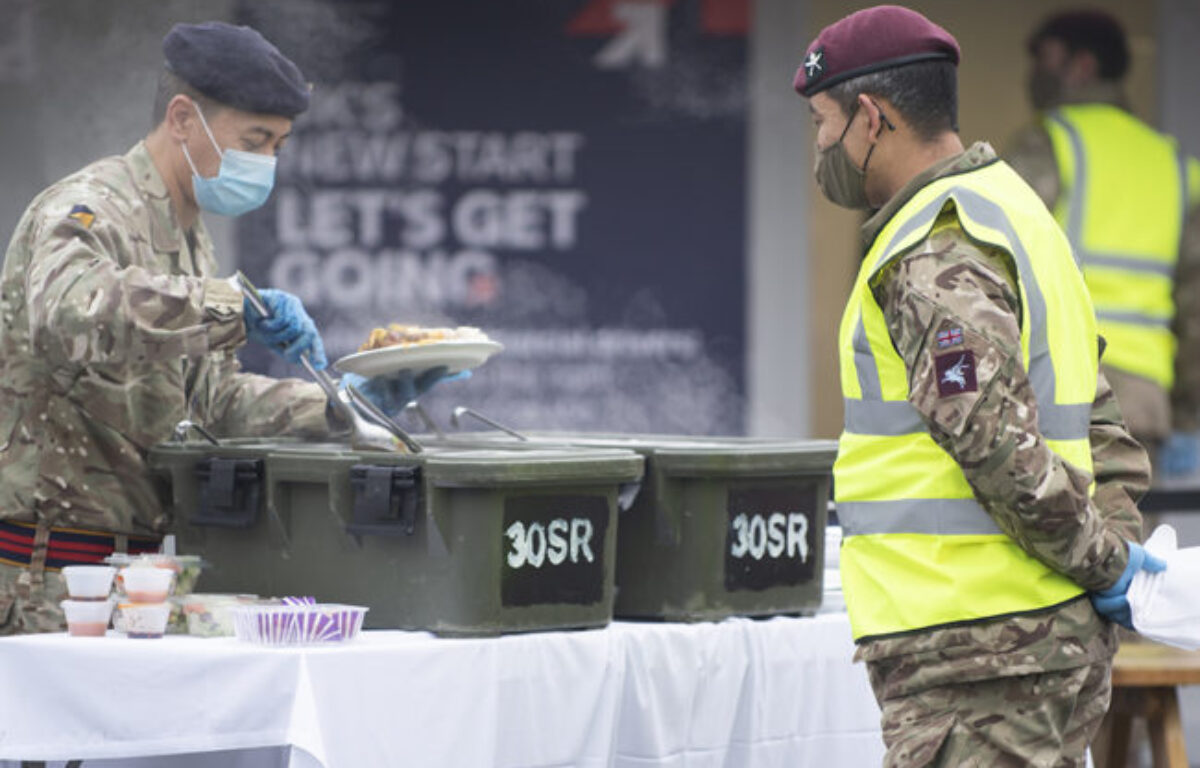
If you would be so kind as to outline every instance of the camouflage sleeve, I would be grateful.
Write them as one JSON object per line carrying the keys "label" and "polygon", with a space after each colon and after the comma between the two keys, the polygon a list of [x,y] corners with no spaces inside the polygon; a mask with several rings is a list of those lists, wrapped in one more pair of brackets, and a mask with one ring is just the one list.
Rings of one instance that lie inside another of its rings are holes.
{"label": "camouflage sleeve", "polygon": [[[25,279],[32,335],[38,350],[64,363],[80,364],[114,362],[133,358],[160,359],[201,356],[211,350],[235,348],[245,342],[241,295],[225,280],[161,273],[125,264],[129,246],[121,208],[90,189],[84,192],[97,199],[81,198],[77,190],[67,188],[54,198],[44,201],[38,210],[40,220],[30,229],[32,260]],[[75,206],[83,204],[89,216],[69,215]]]}
{"label": "camouflage sleeve", "polygon": [[1003,531],[1029,553],[1090,591],[1110,587],[1124,570],[1128,554],[1120,531],[1110,526],[1088,496],[1092,475],[1064,461],[1048,447],[1038,428],[1036,400],[1022,362],[1019,319],[1020,301],[1012,264],[1006,253],[978,248],[965,237],[950,214],[941,220],[925,243],[881,273],[873,285],[893,341],[909,372],[910,401],[926,422],[936,442],[958,462],[977,497]]}
{"label": "camouflage sleeve", "polygon": [[1200,429],[1200,206],[1193,206],[1186,220],[1175,275],[1173,294],[1176,310],[1173,328],[1178,344],[1175,360],[1175,382],[1171,393],[1173,429],[1189,432]]}
{"label": "camouflage sleeve", "polygon": [[1108,526],[1118,532],[1124,539],[1142,541],[1142,517],[1136,505],[1149,488],[1151,467],[1146,450],[1131,436],[1124,423],[1115,393],[1101,369],[1099,373],[1096,397],[1092,408],[1089,437],[1093,457],[1095,486],[1092,497],[1093,504],[1106,521]]}
{"label": "camouflage sleeve", "polygon": [[1040,123],[1033,123],[1020,130],[1010,141],[1003,153],[1003,158],[1035,191],[1048,209],[1053,210],[1060,192],[1059,172],[1050,137]]}
{"label": "camouflage sleeve", "polygon": [[271,437],[287,435],[309,439],[323,439],[344,430],[333,411],[327,408],[327,397],[317,384],[296,379],[280,379],[242,372],[236,356],[231,353],[221,357],[218,363],[208,370],[203,388],[210,393],[205,423],[218,435],[224,437]]}

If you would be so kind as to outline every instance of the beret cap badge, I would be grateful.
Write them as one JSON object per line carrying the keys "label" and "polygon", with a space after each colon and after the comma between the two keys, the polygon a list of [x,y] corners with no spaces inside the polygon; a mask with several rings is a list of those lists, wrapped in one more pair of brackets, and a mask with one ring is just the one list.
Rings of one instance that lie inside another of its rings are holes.
{"label": "beret cap badge", "polygon": [[804,61],[803,66],[805,70],[807,80],[811,82],[819,78],[824,73],[824,48],[818,48],[807,55]]}

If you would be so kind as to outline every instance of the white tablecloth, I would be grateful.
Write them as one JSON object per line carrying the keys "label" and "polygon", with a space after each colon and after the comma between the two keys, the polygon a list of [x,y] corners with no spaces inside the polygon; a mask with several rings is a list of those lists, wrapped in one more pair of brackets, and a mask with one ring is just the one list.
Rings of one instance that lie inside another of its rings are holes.
{"label": "white tablecloth", "polygon": [[[87,760],[84,767],[120,765],[323,766],[327,768],[386,766],[625,766],[861,766],[881,763],[878,712],[861,665],[851,664],[852,646],[844,613],[815,617],[691,624],[616,623],[603,630],[516,635],[493,639],[440,639],[414,632],[370,632],[340,648],[265,649],[228,639],[168,637],[161,640],[89,639],[50,635],[0,638],[0,760]],[[240,751],[144,761],[129,758],[223,751]]]}

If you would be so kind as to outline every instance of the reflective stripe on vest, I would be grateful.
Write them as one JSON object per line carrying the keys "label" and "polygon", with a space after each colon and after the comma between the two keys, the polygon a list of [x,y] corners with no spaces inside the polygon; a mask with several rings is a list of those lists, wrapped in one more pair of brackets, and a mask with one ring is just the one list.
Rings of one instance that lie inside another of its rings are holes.
{"label": "reflective stripe on vest", "polygon": [[1175,311],[1171,288],[1188,202],[1188,162],[1170,138],[1161,135],[1124,110],[1108,104],[1068,105],[1047,115],[1045,122],[1060,173],[1060,198],[1054,213],[1066,232],[1085,277],[1095,307],[1100,331],[1107,341],[1105,364],[1152,380],[1168,389],[1173,383],[1176,342],[1169,328]]}
{"label": "reflective stripe on vest", "polygon": [[948,216],[973,240],[998,247],[1012,256],[1019,278],[1023,358],[1038,402],[1038,426],[1051,449],[1089,473],[1092,469],[1088,432],[1098,364],[1095,324],[1086,290],[1064,235],[1030,188],[1005,164],[996,162],[963,174],[938,179],[918,192],[884,227],[865,258],[839,333],[845,424],[835,468],[837,507],[844,534],[841,562],[843,588],[856,640],[1040,609],[1080,596],[1082,588],[1021,551],[980,505],[956,461],[935,443],[919,414],[909,402],[906,366],[892,345],[884,317],[869,286],[878,269],[924,240]]}

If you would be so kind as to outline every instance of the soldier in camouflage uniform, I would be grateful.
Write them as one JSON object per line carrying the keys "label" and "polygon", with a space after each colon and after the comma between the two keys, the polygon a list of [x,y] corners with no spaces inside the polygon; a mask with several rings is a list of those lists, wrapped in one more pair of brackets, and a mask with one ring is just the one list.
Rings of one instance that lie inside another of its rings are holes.
{"label": "soldier in camouflage uniform", "polygon": [[[163,490],[146,466],[148,448],[171,437],[175,423],[188,418],[223,436],[328,435],[337,425],[327,420],[326,398],[314,383],[280,380],[239,372],[235,352],[256,329],[233,282],[216,277],[212,244],[199,216],[196,189],[224,174],[230,148],[267,158],[279,150],[295,116],[308,106],[308,88],[295,66],[253,30],[212,23],[176,26],[163,42],[168,66],[160,82],[154,130],[125,155],[101,159],[41,192],[24,212],[7,252],[0,289],[0,590],[0,633],[54,631],[64,627],[58,601],[66,596],[60,566],[97,561],[114,551],[153,551],[168,523]],[[275,291],[276,299],[286,298],[299,333],[279,340],[259,327],[261,341],[290,341],[324,365],[320,339],[295,298]]]}
{"label": "soldier in camouflage uniform", "polygon": [[[1149,486],[1149,463],[1144,450],[1126,431],[1113,391],[1100,373],[1090,429],[1096,488],[1089,501],[1087,475],[1036,446],[1036,404],[1020,361],[1019,295],[1006,254],[975,245],[959,228],[947,228],[931,236],[882,272],[873,287],[897,347],[912,375],[910,400],[933,427],[934,438],[959,462],[976,494],[1004,531],[1019,531],[1029,552],[1095,591],[1111,585],[1128,564],[1120,539],[1141,540],[1141,520],[1135,504]],[[936,753],[939,764],[950,766],[1084,765],[1042,758],[1046,754],[1081,755],[1108,708],[1111,657],[1117,648],[1115,625],[1101,620],[1087,600],[1077,600],[1053,611],[860,644],[856,658],[867,661],[873,687],[880,695],[891,765],[926,765]],[[978,376],[991,376],[984,396],[941,397],[932,355],[939,333],[951,327],[964,329],[964,347],[975,352]],[[931,181],[996,160],[995,152],[982,141],[912,180],[863,226],[867,242],[910,195]],[[1002,728],[1011,707],[1055,730],[1026,732],[1023,723],[999,739],[990,734]],[[1010,404],[1026,403],[1024,413]]]}
{"label": "soldier in camouflage uniform", "polygon": [[[930,625],[888,634],[857,636],[856,660],[864,661],[881,710],[886,766],[1083,766],[1085,750],[1109,705],[1111,659],[1117,647],[1116,626],[1100,615],[1085,595],[1106,594],[1145,559],[1139,545],[1141,520],[1135,503],[1149,486],[1147,454],[1127,432],[1108,381],[1098,373],[1087,435],[1093,465],[1090,473],[1052,452],[1039,431],[1039,403],[1025,366],[1022,342],[1023,294],[1013,253],[967,235],[952,204],[941,210],[927,234],[888,262],[863,285],[882,313],[887,338],[903,365],[909,403],[935,444],[952,459],[993,526],[1041,567],[1078,585],[1072,598],[1038,609]],[[925,187],[996,166],[1000,161],[985,142],[964,149],[956,133],[956,44],[949,34],[912,10],[883,6],[858,12],[826,28],[810,46],[795,79],[796,90],[809,99],[817,130],[817,180],[828,199],[845,207],[879,208],[863,226],[864,249],[868,252],[892,219]],[[954,387],[941,361],[948,354],[969,355],[974,364]],[[853,625],[855,595],[846,575],[850,536],[843,542],[843,583]],[[876,574],[874,589],[901,595],[907,587]],[[911,504],[934,518],[936,504],[918,495]],[[848,535],[850,511],[839,487],[839,515]],[[1062,243],[1063,268],[1077,278]],[[935,599],[930,595],[904,595],[910,603]],[[855,342],[853,358],[868,353]],[[847,458],[845,436],[839,463]]]}
{"label": "soldier in camouflage uniform", "polygon": [[[1123,182],[1104,184],[1104,195],[1127,196],[1118,207],[1125,212],[1119,225],[1108,224],[1118,242],[1104,243],[1113,250],[1136,250],[1148,232],[1161,228],[1167,241],[1178,244],[1177,262],[1165,273],[1170,275],[1170,298],[1175,310],[1169,326],[1178,345],[1174,359],[1174,381],[1172,386],[1110,360],[1104,369],[1117,394],[1130,432],[1153,453],[1164,450],[1160,467],[1178,475],[1196,470],[1200,457],[1200,345],[1200,169],[1193,158],[1177,165],[1193,178],[1174,179],[1176,167],[1173,146],[1165,147],[1161,181],[1154,162],[1122,137],[1113,139],[1104,162]],[[1049,131],[1062,108],[1112,108],[1094,115],[1107,123],[1126,120],[1150,135],[1154,131],[1133,117],[1121,84],[1129,62],[1128,44],[1119,22],[1105,12],[1070,11],[1048,18],[1031,37],[1029,47],[1033,65],[1028,91],[1039,120],[1020,131],[1010,142],[1003,157],[1030,184],[1049,209],[1066,219],[1071,193],[1083,194],[1094,215],[1118,218],[1087,197],[1089,190],[1073,190],[1074,184],[1064,180]],[[1184,203],[1169,202],[1161,215],[1145,216],[1131,204],[1145,184],[1167,197],[1183,186]],[[1181,207],[1187,212],[1181,225],[1172,214]],[[1082,255],[1085,274],[1092,267],[1085,250]],[[1099,149],[1083,144],[1084,155]],[[1124,288],[1133,294],[1135,283],[1128,281]],[[1151,355],[1147,348],[1137,354]],[[1162,136],[1168,146],[1174,141]]]}

